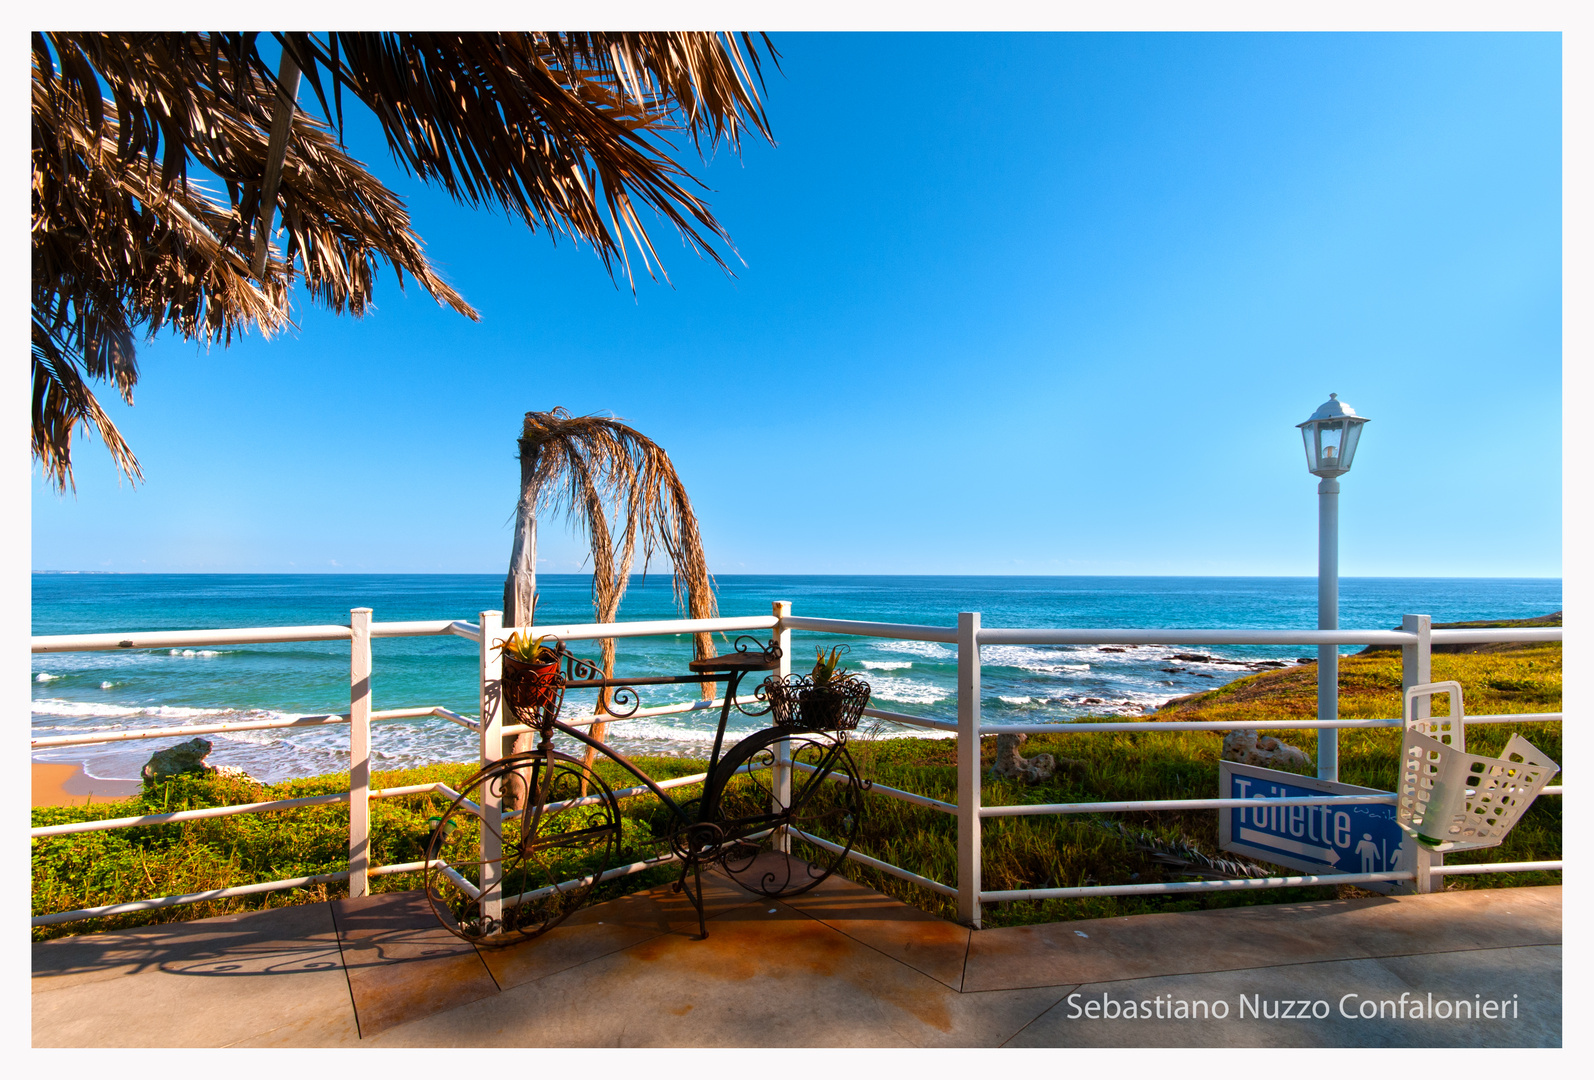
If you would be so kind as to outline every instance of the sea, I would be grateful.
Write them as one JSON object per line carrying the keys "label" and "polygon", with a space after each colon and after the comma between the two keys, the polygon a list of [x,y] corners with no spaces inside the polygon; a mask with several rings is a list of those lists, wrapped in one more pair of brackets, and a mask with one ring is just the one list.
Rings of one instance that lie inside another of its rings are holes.
{"label": "sea", "polygon": [[[1310,629],[1316,626],[1316,578],[1203,577],[799,576],[724,575],[716,583],[723,616],[769,614],[774,601],[791,601],[795,615],[951,626],[960,611],[980,611],[985,627]],[[33,655],[31,676],[33,737],[188,726],[348,711],[348,645],[332,642]],[[347,623],[351,607],[371,607],[376,621],[477,619],[480,611],[500,608],[503,577],[495,575],[132,575],[36,574],[32,580],[32,631],[34,635]],[[1312,650],[1266,646],[985,646],[983,650],[982,713],[989,722],[1050,725],[1090,716],[1142,714],[1175,697],[1213,688],[1254,671],[1295,663]],[[1343,578],[1340,584],[1340,625],[1360,629],[1396,628],[1405,613],[1429,614],[1438,622],[1533,617],[1562,609],[1561,579]],[[792,669],[805,671],[817,649],[846,644],[844,664],[869,681],[875,707],[916,716],[954,720],[956,655],[949,645],[796,632]],[[452,636],[375,640],[373,690],[377,710],[440,705],[474,718],[478,713],[476,645]],[[348,729],[340,726],[211,734],[211,763],[238,766],[266,782],[348,769]],[[476,758],[476,735],[443,719],[430,718],[383,722],[373,727],[374,766],[380,770]],[[612,725],[609,740],[624,752],[706,757],[718,711],[633,719]],[[178,737],[35,751],[34,760],[79,763],[95,778],[134,779],[152,752],[183,740]],[[619,639],[617,675],[683,674],[692,651],[689,636]],[[589,622],[593,617],[590,576],[540,575],[539,623]],[[633,580],[619,615],[622,621],[677,616],[668,574]],[[668,686],[643,690],[644,707],[692,701],[696,687]],[[568,696],[566,716],[591,713],[591,693]],[[760,721],[732,715],[730,738],[758,729]],[[887,728],[882,735],[925,734],[923,729]]]}

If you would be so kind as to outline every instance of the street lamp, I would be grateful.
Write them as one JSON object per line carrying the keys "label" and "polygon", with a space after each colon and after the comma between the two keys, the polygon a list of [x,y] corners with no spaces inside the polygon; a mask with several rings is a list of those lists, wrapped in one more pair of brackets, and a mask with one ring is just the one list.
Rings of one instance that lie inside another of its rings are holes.
{"label": "street lamp", "polygon": [[[1338,497],[1340,489],[1337,478],[1350,470],[1362,428],[1368,418],[1358,417],[1353,409],[1334,395],[1316,410],[1308,420],[1298,425],[1303,435],[1309,472],[1319,477],[1319,546],[1318,629],[1338,629]],[[1338,649],[1334,644],[1318,646],[1318,719],[1337,720]],[[1338,729],[1318,729],[1318,779],[1338,780]]]}

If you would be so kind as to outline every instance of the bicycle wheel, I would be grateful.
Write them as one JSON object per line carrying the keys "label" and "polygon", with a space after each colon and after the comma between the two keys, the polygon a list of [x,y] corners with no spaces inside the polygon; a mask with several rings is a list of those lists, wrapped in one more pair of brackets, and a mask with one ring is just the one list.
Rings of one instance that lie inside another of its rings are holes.
{"label": "bicycle wheel", "polygon": [[[428,868],[426,882],[428,897],[440,922],[455,935],[471,942],[494,945],[530,938],[553,928],[585,903],[603,872],[613,866],[621,843],[621,815],[609,785],[574,757],[539,751],[507,757],[474,775],[439,820],[427,847]],[[468,808],[502,796],[523,775],[530,783],[526,809],[503,814],[498,829],[491,829]],[[502,902],[498,916],[484,910],[479,894],[483,881],[497,879]]]}
{"label": "bicycle wheel", "polygon": [[[825,733],[769,729],[750,736],[734,746],[721,762],[709,784],[709,805],[717,795],[715,820],[726,838],[715,859],[729,876],[742,887],[768,897],[790,896],[812,889],[836,870],[853,846],[861,826],[867,784],[861,781],[844,740]],[[777,752],[780,742],[789,741],[790,781],[784,796],[775,789]],[[735,775],[751,765],[752,772]]]}

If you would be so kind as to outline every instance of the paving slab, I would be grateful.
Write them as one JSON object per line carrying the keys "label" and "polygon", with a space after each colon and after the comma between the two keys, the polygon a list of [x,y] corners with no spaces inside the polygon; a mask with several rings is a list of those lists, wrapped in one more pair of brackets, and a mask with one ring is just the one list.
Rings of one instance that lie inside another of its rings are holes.
{"label": "paving slab", "polygon": [[380,1033],[366,1043],[379,1046],[488,1046],[813,1047],[991,1046],[1001,1044],[1053,1005],[1068,988],[1029,989],[988,994],[963,994],[783,903],[768,900],[736,907],[712,920],[704,942],[679,934],[663,934],[576,967],[510,989],[499,995]]}
{"label": "paving slab", "polygon": [[964,972],[972,931],[967,927],[952,923],[834,874],[811,891],[785,900],[791,907],[932,978],[955,990],[963,989]]}
{"label": "paving slab", "polygon": [[[1374,959],[1359,959],[1089,984],[1078,988],[1007,1043],[1016,1047],[1554,1047],[1561,1046],[1561,947],[1532,946]],[[1484,998],[1511,1006],[1504,1016],[1483,1017],[1479,1006]],[[1457,1000],[1467,1002],[1467,1019],[1455,1017]],[[1429,1003],[1450,1002],[1429,1016]],[[1197,1018],[1179,1018],[1181,1004]],[[1375,1003],[1368,1016],[1362,1016],[1363,1002]],[[1402,993],[1407,995],[1405,1017],[1400,1014]]]}
{"label": "paving slab", "polygon": [[972,935],[962,990],[968,991],[1080,983],[1262,967],[1294,963],[1500,947],[1560,944],[1560,888],[1551,887],[1463,891],[1419,896],[1383,897],[1156,914],[983,930]]}
{"label": "paving slab", "polygon": [[[496,948],[480,947],[478,952],[498,987],[506,989],[589,962],[660,935],[670,934],[695,938],[699,930],[697,912],[687,897],[667,884],[581,910],[552,929],[535,938]],[[706,874],[702,882],[706,917],[712,919],[753,901],[750,895],[718,874]]]}
{"label": "paving slab", "polygon": [[336,927],[361,1037],[497,993],[499,988],[473,946],[453,936],[439,924],[423,890],[338,899],[329,905]]}
{"label": "paving slab", "polygon": [[33,944],[32,1031],[34,1046],[111,1047],[227,1046],[252,1041],[290,1045],[330,1045],[357,1040],[354,1013],[331,914],[325,903],[263,910],[123,931],[57,939]]}

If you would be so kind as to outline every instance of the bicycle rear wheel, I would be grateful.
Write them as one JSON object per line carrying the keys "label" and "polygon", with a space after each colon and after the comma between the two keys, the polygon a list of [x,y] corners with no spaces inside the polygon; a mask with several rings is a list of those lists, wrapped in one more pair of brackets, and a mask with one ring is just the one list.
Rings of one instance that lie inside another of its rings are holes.
{"label": "bicycle rear wheel", "polygon": [[[708,806],[717,798],[715,819],[727,837],[716,859],[726,873],[745,889],[772,898],[799,894],[817,886],[839,867],[857,838],[862,822],[867,784],[861,781],[844,740],[826,733],[768,729],[743,739],[724,757],[708,785]],[[776,760],[781,742],[789,742],[790,779],[785,791],[777,790]]]}
{"label": "bicycle rear wheel", "polygon": [[[621,842],[621,815],[609,785],[578,760],[556,752],[537,751],[508,757],[475,774],[440,819],[427,846],[427,895],[441,924],[457,937],[480,944],[504,944],[539,935],[560,923],[587,901],[603,872],[614,866]],[[498,829],[491,829],[467,807],[502,797],[511,786],[524,782],[530,783],[526,809],[503,814]],[[498,915],[484,909],[481,897],[482,882],[497,879],[502,902]]]}

